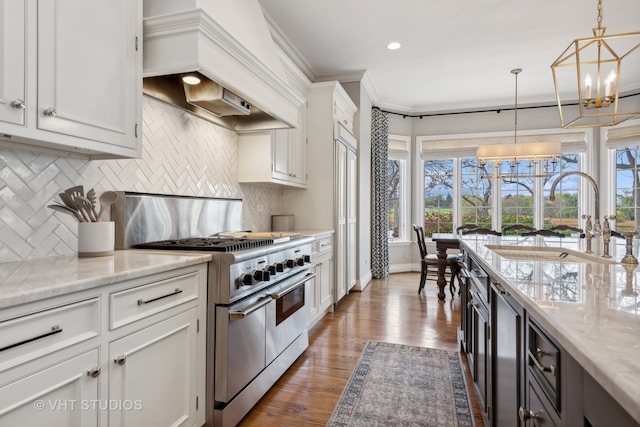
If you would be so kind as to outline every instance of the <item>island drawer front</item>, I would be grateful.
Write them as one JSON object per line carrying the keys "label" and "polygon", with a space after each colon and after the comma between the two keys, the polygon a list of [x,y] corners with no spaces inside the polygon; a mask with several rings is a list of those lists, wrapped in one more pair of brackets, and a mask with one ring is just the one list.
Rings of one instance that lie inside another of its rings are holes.
{"label": "island drawer front", "polygon": [[531,382],[528,384],[527,399],[527,409],[532,412],[533,412],[530,425],[537,427],[557,427],[556,421],[557,415],[552,409],[547,408],[548,400],[544,397],[539,396],[538,392]]}
{"label": "island drawer front", "polygon": [[100,316],[99,297],[87,300],[52,308],[0,322],[0,372],[94,337],[99,336],[100,332]]}
{"label": "island drawer front", "polygon": [[560,380],[561,376],[560,367],[560,359],[561,353],[559,349],[547,336],[542,330],[530,320],[528,326],[528,341],[527,362],[529,370],[536,379],[554,407],[560,413]]}
{"label": "island drawer front", "polygon": [[174,307],[198,299],[198,272],[191,272],[186,274],[135,287],[110,294],[110,329],[112,330]]}
{"label": "island drawer front", "polygon": [[488,301],[488,297],[490,285],[490,276],[479,264],[473,257],[469,256],[465,263],[467,271],[466,270],[465,275],[469,278],[472,285],[483,297],[484,301]]}

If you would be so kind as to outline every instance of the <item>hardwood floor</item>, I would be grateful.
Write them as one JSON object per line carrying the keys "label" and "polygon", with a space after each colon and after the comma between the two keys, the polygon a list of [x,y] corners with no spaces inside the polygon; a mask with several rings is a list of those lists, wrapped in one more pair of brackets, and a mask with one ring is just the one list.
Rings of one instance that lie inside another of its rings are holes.
{"label": "hardwood floor", "polygon": [[[428,280],[421,295],[417,293],[420,273],[397,273],[383,279],[376,279],[362,292],[352,292],[339,303],[334,312],[328,314],[310,330],[310,346],[305,352],[241,422],[239,426],[325,426],[358,360],[366,342],[371,340],[459,351],[457,340],[457,329],[460,319],[460,299],[457,295],[452,300],[447,288],[447,301],[439,302],[437,298],[437,287],[434,280]],[[476,427],[483,427],[482,417],[469,380],[468,367],[465,360],[465,371]]]}

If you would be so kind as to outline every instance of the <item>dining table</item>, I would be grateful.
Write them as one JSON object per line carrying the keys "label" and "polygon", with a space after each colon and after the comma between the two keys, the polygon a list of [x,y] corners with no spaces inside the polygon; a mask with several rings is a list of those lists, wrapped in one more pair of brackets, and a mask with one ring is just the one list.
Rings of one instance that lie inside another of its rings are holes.
{"label": "dining table", "polygon": [[445,292],[445,287],[447,283],[445,276],[447,264],[447,249],[460,249],[459,239],[452,233],[432,233],[431,240],[436,244],[437,262],[437,272],[438,274],[437,285],[439,289],[438,294],[439,300],[443,301],[446,299]]}

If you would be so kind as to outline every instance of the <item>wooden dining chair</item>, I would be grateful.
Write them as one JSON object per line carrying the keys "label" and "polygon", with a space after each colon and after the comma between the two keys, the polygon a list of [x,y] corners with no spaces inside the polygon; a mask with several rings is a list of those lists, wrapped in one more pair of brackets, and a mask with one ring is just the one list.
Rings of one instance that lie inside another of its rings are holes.
{"label": "wooden dining chair", "polygon": [[[421,276],[418,290],[418,294],[420,294],[425,284],[430,266],[434,268],[437,278],[437,269],[438,259],[436,254],[428,253],[424,237],[424,232],[423,227],[413,224],[412,227],[416,234],[417,244],[419,249],[421,261]],[[458,255],[448,254],[446,258],[447,263],[451,276],[449,284],[451,294],[453,298],[455,287],[454,280],[457,276],[459,280]]]}
{"label": "wooden dining chair", "polygon": [[534,227],[524,224],[511,224],[513,225],[504,226],[502,230],[503,235],[509,235],[507,234],[515,235],[519,235],[525,232],[535,231]]}
{"label": "wooden dining chair", "polygon": [[564,224],[560,224],[558,225],[552,226],[547,229],[565,234],[564,232],[575,233],[581,238],[585,238],[584,230],[580,228],[575,227]]}
{"label": "wooden dining chair", "polygon": [[522,237],[536,236],[551,237],[557,237],[562,238],[566,237],[565,234],[558,231],[556,231],[549,229],[538,229],[532,231],[526,232],[521,234]]}
{"label": "wooden dining chair", "polygon": [[470,229],[466,230],[462,230],[462,234],[465,235],[479,234],[480,235],[489,235],[500,236],[503,234],[502,233],[494,230],[482,227],[477,227]]}
{"label": "wooden dining chair", "polygon": [[469,224],[464,224],[456,228],[456,232],[460,234],[464,231],[474,229],[480,227],[476,224],[468,223]]}

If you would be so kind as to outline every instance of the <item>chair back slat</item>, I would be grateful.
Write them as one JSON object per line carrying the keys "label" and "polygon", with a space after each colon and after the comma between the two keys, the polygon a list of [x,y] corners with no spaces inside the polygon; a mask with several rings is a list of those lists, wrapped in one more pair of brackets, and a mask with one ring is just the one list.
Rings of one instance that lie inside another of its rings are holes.
{"label": "chair back slat", "polygon": [[412,227],[416,233],[417,241],[421,257],[421,259],[423,259],[427,256],[427,252],[426,245],[424,238],[424,231],[422,226],[420,226],[413,224]]}
{"label": "chair back slat", "polygon": [[479,234],[484,235],[488,235],[501,236],[502,234],[503,233],[493,230],[482,227],[478,227],[473,229],[463,230],[462,233],[464,235]]}
{"label": "chair back slat", "polygon": [[538,229],[540,230],[536,230],[527,232],[521,234],[521,236],[525,237],[534,236],[555,237],[563,238],[566,235],[560,232],[548,229]]}
{"label": "chair back slat", "polygon": [[524,224],[514,224],[503,227],[503,231],[502,229],[503,234],[508,234],[509,232],[513,232],[513,234],[521,234],[524,232],[534,231],[535,229],[534,227]]}

